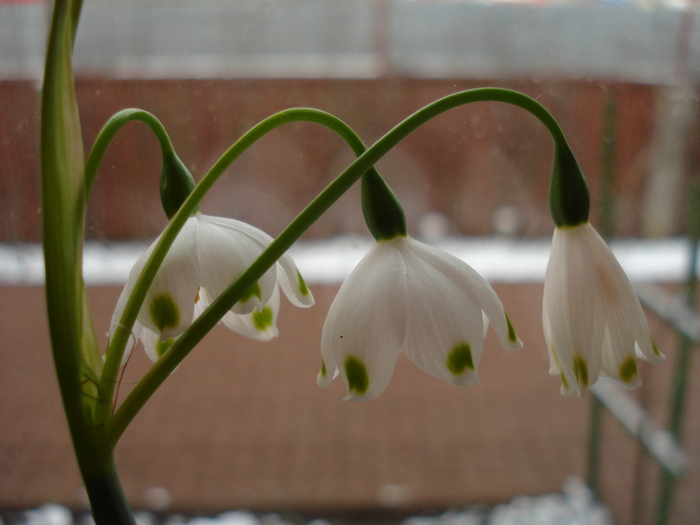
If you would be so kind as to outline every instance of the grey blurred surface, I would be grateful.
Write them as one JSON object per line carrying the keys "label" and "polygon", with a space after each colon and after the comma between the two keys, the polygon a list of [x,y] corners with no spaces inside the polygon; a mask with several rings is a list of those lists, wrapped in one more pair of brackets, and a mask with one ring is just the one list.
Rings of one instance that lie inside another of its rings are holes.
{"label": "grey blurred surface", "polygon": [[[416,2],[401,0],[358,0],[348,1],[300,0],[292,2],[280,0],[220,0],[155,2],[95,0],[86,2],[76,44],[75,64],[79,74],[98,74],[118,78],[276,78],[280,77],[319,78],[372,78],[383,75],[405,75],[423,78],[499,78],[520,77],[589,78],[653,84],[674,84],[686,76],[692,80],[700,79],[700,28],[692,22],[698,12],[660,5],[644,7],[627,3],[557,3],[537,5],[446,1]],[[0,78],[40,78],[49,10],[43,2],[26,5],[0,5]]]}

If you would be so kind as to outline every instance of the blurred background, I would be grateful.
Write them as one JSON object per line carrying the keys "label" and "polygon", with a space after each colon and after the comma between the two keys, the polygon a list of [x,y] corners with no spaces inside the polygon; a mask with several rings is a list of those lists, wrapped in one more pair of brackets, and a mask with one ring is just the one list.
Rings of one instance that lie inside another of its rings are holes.
{"label": "blurred background", "polygon": [[[375,519],[503,503],[518,497],[560,492],[572,475],[588,481],[616,523],[700,523],[700,403],[697,364],[691,359],[700,331],[694,311],[698,205],[693,203],[699,177],[698,86],[700,79],[700,28],[697,3],[686,1],[234,0],[86,0],[75,47],[76,87],[86,148],[112,113],[131,106],[149,110],[163,122],[178,152],[197,180],[249,128],[276,111],[295,106],[316,107],[344,119],[370,145],[412,112],[444,95],[479,86],[511,87],[538,99],[559,121],[590,183],[593,224],[619,248],[635,252],[627,269],[639,286],[657,344],[669,357],[662,366],[642,366],[643,389],[622,393],[608,385],[582,399],[560,397],[557,379],[550,378],[541,327],[541,287],[552,224],[546,203],[553,145],[543,125],[521,109],[484,102],[450,111],[414,132],[379,163],[379,169],[405,206],[410,234],[480,259],[527,347],[507,355],[489,335],[478,384],[463,390],[431,379],[401,358],[389,389],[376,400],[362,404],[343,404],[340,384],[323,391],[315,386],[322,321],[342,279],[329,266],[329,254],[345,253],[351,262],[370,244],[354,187],[305,236],[297,249],[318,304],[308,312],[282,308],[279,339],[262,346],[217,328],[174,374],[127,431],[117,451],[124,487],[136,508],[209,514],[237,507],[261,511],[371,515]],[[78,509],[85,506],[51,367],[40,274],[41,224],[38,169],[38,106],[51,1],[0,0],[0,445],[0,510],[26,508],[50,501]],[[271,132],[231,166],[201,207],[206,214],[238,218],[276,235],[353,159],[348,147],[330,132],[312,124],[291,124]],[[143,248],[167,224],[157,196],[160,148],[147,126],[132,122],[119,133],[105,157],[90,202],[86,234],[96,268],[112,267],[115,247]],[[123,269],[110,277],[88,280],[98,328],[104,334],[126,273]],[[139,353],[125,371],[121,396],[140,378],[149,363]]]}

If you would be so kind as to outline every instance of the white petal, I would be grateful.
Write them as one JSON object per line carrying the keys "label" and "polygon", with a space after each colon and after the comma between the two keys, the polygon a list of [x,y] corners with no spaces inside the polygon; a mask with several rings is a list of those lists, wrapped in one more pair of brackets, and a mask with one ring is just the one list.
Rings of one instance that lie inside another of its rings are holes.
{"label": "white petal", "polygon": [[484,336],[484,324],[482,311],[462,289],[458,284],[415,252],[410,244],[406,243],[402,251],[407,273],[407,335],[402,350],[418,366],[430,374],[461,386],[476,382],[477,378],[476,368],[482,352]]}
{"label": "white petal", "polygon": [[[373,399],[386,388],[392,375],[395,362],[403,342],[406,326],[406,269],[402,258],[393,241],[382,241],[375,244],[343,284],[331,307],[323,329],[321,345],[324,365],[327,375],[333,374],[337,368],[349,391],[347,399]],[[320,384],[329,382],[320,378]]]}
{"label": "white petal", "polygon": [[197,215],[200,221],[219,226],[223,228],[232,230],[237,234],[242,234],[254,241],[258,244],[266,247],[273,242],[273,238],[261,230],[247,223],[229,218],[219,217],[202,214],[201,213]]}
{"label": "white petal", "polygon": [[492,324],[502,346],[508,349],[515,350],[522,347],[522,343],[518,338],[508,320],[501,302],[492,288],[483,277],[466,263],[450,254],[410,238],[405,238],[413,251],[428,263],[444,274],[469,297],[473,304],[482,310]]}
{"label": "white petal", "polygon": [[636,364],[634,328],[629,315],[630,312],[625,309],[625,304],[618,302],[607,302],[607,324],[602,349],[602,369],[601,374],[615,379],[625,386],[634,387],[641,385],[636,369]]}
{"label": "white petal", "polygon": [[[616,327],[624,326],[629,333],[627,340],[636,342],[643,358],[651,362],[656,363],[663,361],[665,357],[658,350],[653,343],[647,321],[636,293],[627,276],[612,252],[605,242],[591,226],[591,242],[596,245],[596,256],[602,284],[607,292],[606,297],[609,309],[614,310],[617,314],[609,319],[609,325],[616,323]],[[624,355],[634,351],[626,346],[635,347],[633,343],[626,341]],[[609,328],[614,331],[619,328]],[[618,348],[613,351],[620,352]]]}
{"label": "white petal", "polygon": [[553,376],[562,374],[558,356],[550,343],[552,342],[553,338],[549,322],[549,317],[546,312],[543,312],[543,330],[550,362],[549,374]]}
{"label": "white petal", "polygon": [[280,297],[279,288],[275,287],[270,301],[264,306],[262,310],[257,309],[250,314],[241,315],[229,312],[225,315],[221,322],[227,327],[245,336],[259,341],[266,342],[278,336],[277,321],[280,305]]}
{"label": "white petal", "polygon": [[147,356],[155,363],[169,346],[172,341],[163,343],[160,340],[158,334],[144,327],[140,332],[139,338],[144,347]]}
{"label": "white petal", "polygon": [[[194,311],[194,300],[199,287],[198,283],[199,263],[196,251],[197,221],[191,217],[185,224],[170,248],[148,292],[137,320],[146,328],[160,334],[161,339],[165,340],[179,335],[192,323]],[[133,267],[129,277],[130,283],[135,281],[155,246],[154,242]]]}
{"label": "white petal", "polygon": [[278,260],[277,273],[277,278],[285,294],[292,304],[299,307],[311,307],[314,303],[314,299],[306,283],[297,268],[291,256],[286,253]]}
{"label": "white petal", "polygon": [[[137,320],[134,324],[122,357],[121,366],[126,364],[134,347],[137,340],[141,341],[148,356],[154,363],[159,357],[157,349],[160,343],[158,334],[145,327]],[[110,341],[123,311],[127,299],[131,292],[132,285],[128,283],[120,296],[114,312],[110,329]]]}
{"label": "white petal", "polygon": [[318,386],[324,388],[330,385],[335,378],[339,376],[339,371],[337,367],[330,371],[326,366],[325,361],[322,361],[322,365],[321,369],[317,375],[317,382]]}
{"label": "white petal", "polygon": [[194,315],[194,319],[197,319],[208,307],[211,303],[211,299],[208,295],[205,289],[200,287],[195,297]]}
{"label": "white petal", "polygon": [[547,345],[558,357],[560,369],[571,389],[575,386],[580,395],[598,379],[602,364],[602,347],[605,330],[605,310],[602,291],[590,245],[587,239],[587,232],[581,227],[555,229],[552,245],[552,250],[545,277],[543,304],[543,315]]}
{"label": "white petal", "polygon": [[[212,300],[219,296],[224,290],[258,258],[267,245],[247,233],[253,228],[236,220],[211,217],[199,214],[197,218],[200,225],[197,240],[197,248],[201,265],[200,283],[207,291]],[[234,305],[232,311],[239,314],[252,313],[255,309],[262,310],[263,306],[269,302],[276,284],[276,268],[269,269],[248,294]]]}
{"label": "white petal", "polygon": [[[311,307],[314,303],[314,299],[306,284],[300,274],[293,260],[289,254],[286,253],[279,259],[278,264],[282,267],[277,269],[277,277],[285,294],[295,306],[304,307]],[[229,228],[234,230],[238,233],[246,236],[264,249],[273,241],[272,237],[261,230],[243,222],[230,219],[201,215],[201,218],[209,223],[216,224],[224,228]]]}

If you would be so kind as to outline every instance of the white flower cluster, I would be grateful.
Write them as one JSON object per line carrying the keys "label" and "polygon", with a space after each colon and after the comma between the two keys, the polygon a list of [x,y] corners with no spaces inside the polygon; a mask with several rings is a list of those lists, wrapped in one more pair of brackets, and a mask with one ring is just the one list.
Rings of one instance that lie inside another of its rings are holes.
{"label": "white flower cluster", "polygon": [[[348,389],[347,399],[373,399],[387,387],[400,352],[429,374],[463,387],[478,380],[476,369],[481,356],[486,330],[491,323],[502,346],[514,350],[522,346],[495,292],[482,276],[461,260],[404,234],[391,239],[377,241],[340,289],[330,309],[323,330],[321,348],[323,360],[317,383],[325,387],[339,375]],[[551,256],[546,273],[543,304],[543,326],[550,357],[550,373],[561,376],[563,394],[583,394],[601,375],[612,377],[629,388],[641,385],[636,366],[637,355],[655,363],[664,359],[652,341],[642,309],[629,280],[606,244],[589,223],[555,229]],[[214,299],[263,252],[273,239],[260,230],[238,221],[196,214],[187,221],[160,268],[138,316],[125,358],[138,337],[154,362]],[[278,335],[276,323],[280,305],[280,286],[293,305],[311,307],[314,299],[291,258],[285,254],[221,320],[224,325],[246,336],[265,341]],[[127,298],[155,244],[135,264],[113,317],[111,334],[118,323]]]}

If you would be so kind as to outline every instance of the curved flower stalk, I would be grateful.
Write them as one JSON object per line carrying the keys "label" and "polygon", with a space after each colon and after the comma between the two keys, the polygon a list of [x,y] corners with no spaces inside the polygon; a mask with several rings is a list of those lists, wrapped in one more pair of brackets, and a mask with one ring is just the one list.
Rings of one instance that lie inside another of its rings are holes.
{"label": "curved flower stalk", "polygon": [[641,385],[636,364],[636,355],[656,364],[665,358],[654,345],[643,311],[631,283],[610,249],[593,227],[587,221],[579,225],[557,227],[554,232],[550,259],[546,271],[543,302],[543,326],[550,357],[550,374],[562,376],[562,394],[569,395],[575,392],[580,396],[602,376],[612,377],[627,388],[634,388]]}
{"label": "curved flower stalk", "polygon": [[323,366],[318,376],[319,386],[327,386],[337,374],[342,377],[349,391],[346,400],[356,399],[369,400],[380,394],[388,386],[398,354],[402,351],[418,366],[430,374],[463,387],[478,380],[476,368],[481,355],[486,328],[490,319],[502,345],[510,350],[522,347],[496,294],[483,277],[465,263],[453,256],[402,234],[388,240],[379,240],[362,260],[342,286],[331,307],[323,328],[322,343]]}
{"label": "curved flower stalk", "polygon": [[[187,220],[164,260],[148,292],[133,329],[133,335],[124,353],[123,362],[127,359],[137,339],[141,340],[149,357],[155,361],[165,352],[175,338],[185,331],[192,323],[223,290],[252,264],[271,242],[272,238],[260,230],[237,220],[214,217],[196,213]],[[246,336],[262,341],[268,341],[278,335],[276,321],[280,305],[279,285],[294,305],[307,308],[314,304],[314,299],[290,256],[285,253],[233,307],[221,321],[225,326]],[[157,239],[138,260],[131,271],[114,313],[110,329],[111,338],[136,281],[156,244]]]}

